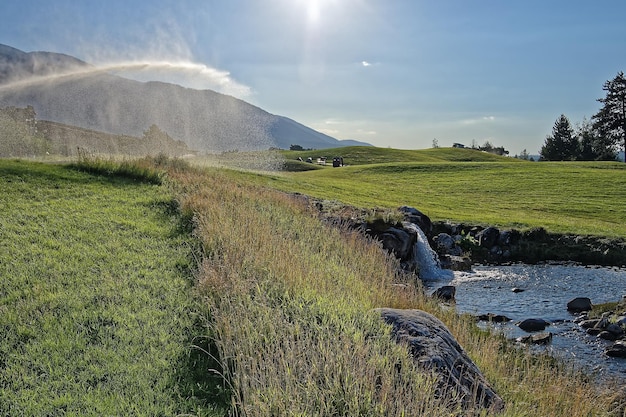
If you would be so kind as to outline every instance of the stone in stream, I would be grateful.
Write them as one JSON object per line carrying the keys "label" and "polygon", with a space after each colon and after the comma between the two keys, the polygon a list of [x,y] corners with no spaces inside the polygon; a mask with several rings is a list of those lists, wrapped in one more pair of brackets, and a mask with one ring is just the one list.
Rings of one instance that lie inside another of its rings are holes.
{"label": "stone in stream", "polygon": [[517,325],[523,330],[529,332],[539,331],[543,331],[550,323],[542,319],[531,318],[529,319],[525,319]]}
{"label": "stone in stream", "polygon": [[605,353],[607,356],[621,358],[626,358],[626,341],[619,341],[615,343],[611,346],[607,348],[606,347]]}
{"label": "stone in stream", "polygon": [[518,342],[526,344],[549,344],[552,339],[552,333],[548,332],[542,332],[542,333],[520,337],[516,339]]}
{"label": "stone in stream", "polygon": [[596,336],[599,338],[605,340],[611,341],[615,341],[619,339],[619,336],[609,331],[605,330],[603,330]]}
{"label": "stone in stream", "polygon": [[456,291],[456,287],[448,285],[439,288],[433,292],[432,297],[435,298],[445,301],[454,302],[455,300]]}
{"label": "stone in stream", "polygon": [[590,299],[586,297],[578,297],[571,300],[567,303],[567,310],[573,313],[579,313],[585,311],[590,311],[592,308],[592,304]]}
{"label": "stone in stream", "polygon": [[486,314],[482,314],[478,316],[478,320],[482,321],[486,321],[494,323],[502,323],[511,321],[512,320],[508,317],[504,315],[496,314],[492,313],[488,313]]}
{"label": "stone in stream", "polygon": [[384,308],[378,310],[385,322],[393,326],[392,334],[396,341],[407,346],[415,362],[423,369],[434,372],[437,377],[438,388],[444,393],[450,394],[452,398],[458,398],[462,406],[467,409],[483,408],[492,411],[499,411],[503,409],[504,403],[502,399],[493,389],[486,380],[478,368],[467,355],[444,324],[434,316],[421,310],[408,310]]}

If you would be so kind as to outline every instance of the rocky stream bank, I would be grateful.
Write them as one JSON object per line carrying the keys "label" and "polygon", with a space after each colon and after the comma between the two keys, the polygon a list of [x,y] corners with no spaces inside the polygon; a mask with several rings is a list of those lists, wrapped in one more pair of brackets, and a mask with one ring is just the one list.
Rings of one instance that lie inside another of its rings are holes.
{"label": "rocky stream bank", "polygon": [[[503,265],[517,263],[535,264],[553,262],[572,262],[584,265],[613,266],[626,266],[626,240],[589,236],[554,234],[540,228],[521,231],[513,229],[503,230],[496,227],[446,222],[432,222],[428,216],[413,207],[400,207],[396,213],[358,209],[330,201],[308,200],[326,222],[361,231],[364,235],[381,242],[382,247],[399,259],[401,268],[423,279],[430,260],[444,270],[470,270],[474,264]],[[499,408],[503,406],[500,398],[491,388],[455,341],[448,343],[432,343],[429,338],[448,333],[443,324],[414,311],[383,311],[383,318],[394,326],[397,342],[408,344],[412,352],[422,352],[414,360],[429,369],[436,369],[448,383],[454,385],[451,389],[463,391],[468,388],[459,385],[460,379],[450,378],[459,367],[472,371],[474,380],[483,383],[481,399],[475,405],[486,408]],[[626,304],[617,299],[613,309],[606,311],[597,319],[589,316],[594,304],[582,294],[579,298],[571,300],[564,308],[577,316],[575,322],[588,333],[614,342],[604,353],[609,357],[626,357]],[[517,341],[526,344],[550,344],[553,335],[545,330],[550,324],[547,320],[530,318],[516,324],[529,335]],[[455,302],[455,287],[446,285],[431,294],[448,303]],[[507,317],[487,313],[476,317],[477,321],[510,321]],[[429,251],[425,257],[418,255],[418,247],[423,245],[421,231],[426,238]],[[433,362],[436,357],[451,358],[446,360]],[[389,317],[400,318],[401,325]],[[411,317],[410,324],[406,325],[406,317]]]}

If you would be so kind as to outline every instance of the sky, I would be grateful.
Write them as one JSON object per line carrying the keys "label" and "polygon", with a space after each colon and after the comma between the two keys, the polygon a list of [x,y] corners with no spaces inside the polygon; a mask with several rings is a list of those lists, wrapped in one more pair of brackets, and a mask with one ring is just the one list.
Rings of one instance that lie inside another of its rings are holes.
{"label": "sky", "polygon": [[[574,126],[599,111],[603,83],[626,69],[626,3],[622,0],[534,0],[516,1],[492,0],[54,0],[0,0],[0,42],[24,51],[47,51],[67,54],[97,65],[127,68],[115,73],[145,81],[154,79],[181,84],[191,88],[208,88],[240,98],[271,113],[290,118],[336,138],[360,140],[376,146],[403,149],[421,149],[458,143],[503,146],[513,155],[525,150],[530,154],[537,154],[558,117],[564,113]],[[127,69],[142,62],[141,71]]]}

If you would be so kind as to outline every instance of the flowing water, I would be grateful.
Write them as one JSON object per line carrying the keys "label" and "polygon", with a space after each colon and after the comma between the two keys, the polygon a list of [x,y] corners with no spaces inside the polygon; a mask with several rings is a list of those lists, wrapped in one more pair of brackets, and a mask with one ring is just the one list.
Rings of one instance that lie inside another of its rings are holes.
{"label": "flowing water", "polygon": [[[568,312],[566,306],[571,299],[578,297],[589,297],[593,304],[618,301],[626,294],[626,269],[589,267],[570,265],[514,265],[510,266],[477,266],[470,272],[455,272],[452,280],[427,281],[426,285],[432,290],[445,285],[454,285],[456,289],[456,307],[459,312],[479,315],[489,313],[502,314],[513,320],[504,324],[492,324],[494,330],[502,332],[511,339],[530,334],[521,330],[515,323],[528,318],[541,318],[552,324],[545,329],[553,334],[552,343],[544,347],[532,347],[538,350],[545,350],[552,355],[564,358],[601,376],[610,377],[626,378],[626,359],[609,358],[604,353],[605,348],[612,343],[587,335],[583,329],[573,322],[576,316]],[[514,288],[524,290],[520,292],[513,292]]]}

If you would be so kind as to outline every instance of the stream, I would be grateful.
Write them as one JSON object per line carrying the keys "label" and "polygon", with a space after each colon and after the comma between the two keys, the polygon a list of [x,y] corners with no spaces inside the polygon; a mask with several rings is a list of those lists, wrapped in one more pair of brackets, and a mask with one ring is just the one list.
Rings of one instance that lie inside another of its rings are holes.
{"label": "stream", "polygon": [[[459,313],[469,313],[475,315],[490,313],[502,314],[513,320],[503,324],[480,324],[486,326],[492,326],[495,331],[504,333],[506,337],[512,339],[530,334],[521,330],[514,324],[528,318],[540,318],[552,323],[545,329],[553,334],[552,342],[545,346],[532,346],[536,351],[545,351],[553,356],[562,358],[600,377],[626,379],[626,359],[610,358],[604,354],[604,349],[612,343],[587,334],[579,325],[573,322],[576,316],[568,312],[566,306],[569,301],[577,297],[589,297],[594,305],[619,300],[626,295],[626,269],[620,268],[587,267],[576,265],[520,265],[506,266],[475,266],[471,272],[455,272],[453,279],[441,279],[425,281],[427,288],[431,291],[445,285],[452,285],[456,287],[456,308]],[[524,290],[520,292],[511,291],[515,288]]]}

